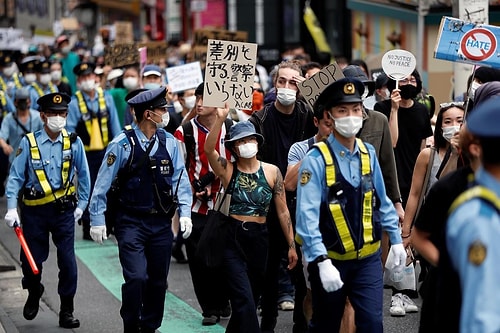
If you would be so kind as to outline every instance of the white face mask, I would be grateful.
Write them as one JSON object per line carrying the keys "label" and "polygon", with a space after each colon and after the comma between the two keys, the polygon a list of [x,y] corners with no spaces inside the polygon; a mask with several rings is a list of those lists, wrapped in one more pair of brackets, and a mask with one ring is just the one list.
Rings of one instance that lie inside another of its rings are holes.
{"label": "white face mask", "polygon": [[35,73],[29,73],[25,75],[24,76],[24,77],[26,84],[30,84],[36,81],[36,77],[37,78]]}
{"label": "white face mask", "polygon": [[81,89],[86,92],[89,92],[95,89],[95,80],[91,79],[90,80],[82,81],[80,84]]}
{"label": "white face mask", "polygon": [[[168,111],[164,113],[161,116],[162,121],[160,122],[155,122],[155,121],[151,119],[156,125],[157,128],[163,128],[167,126],[169,122],[170,118],[169,112]],[[152,112],[153,114],[158,115],[157,113],[153,112]]]}
{"label": "white face mask", "polygon": [[158,83],[145,83],[144,86],[145,89],[152,90],[156,89],[161,87],[162,86]]}
{"label": "white face mask", "polygon": [[183,108],[180,102],[178,101],[174,101],[173,104],[174,108],[176,113],[181,113],[183,110]]}
{"label": "white face mask", "polygon": [[61,47],[61,52],[64,54],[68,54],[71,50],[71,46],[67,45],[69,46],[66,46],[62,48]]}
{"label": "white face mask", "polygon": [[241,158],[252,158],[256,155],[258,151],[258,147],[257,143],[253,142],[247,142],[247,143],[240,145],[238,148],[240,155]]}
{"label": "white face mask", "polygon": [[443,127],[442,130],[444,139],[450,142],[452,137],[454,136],[454,134],[460,130],[460,126],[450,126],[446,127]]}
{"label": "white face mask", "polygon": [[60,70],[55,70],[50,73],[52,81],[57,82],[61,80],[62,78],[62,71]]}
{"label": "white face mask", "polygon": [[7,77],[11,77],[14,73],[15,71],[15,67],[13,64],[9,66],[4,68],[3,70],[3,74]]}
{"label": "white face mask", "polygon": [[138,86],[138,78],[134,77],[128,77],[123,79],[123,85],[126,89],[130,91],[136,89]]}
{"label": "white face mask", "polygon": [[41,74],[40,77],[40,83],[43,85],[48,85],[51,81],[51,74]]}
{"label": "white face mask", "polygon": [[338,118],[334,118],[334,123],[335,128],[339,134],[346,138],[349,138],[354,136],[358,133],[362,126],[362,117],[356,116],[348,116],[346,117]]}
{"label": "white face mask", "polygon": [[473,101],[474,100],[475,92],[481,85],[481,84],[476,81],[473,81],[471,85],[470,92],[470,97]]}
{"label": "white face mask", "polygon": [[193,109],[196,103],[196,97],[194,94],[193,96],[185,97],[184,99],[185,103],[185,107],[190,110]]}
{"label": "white face mask", "polygon": [[297,92],[294,90],[286,88],[277,88],[277,99],[279,103],[285,106],[288,106],[296,102],[296,96]]}
{"label": "white face mask", "polygon": [[50,116],[52,117],[47,117],[47,122],[46,124],[48,128],[51,132],[56,133],[60,132],[66,125],[66,118],[61,116]]}
{"label": "white face mask", "polygon": [[388,88],[385,88],[384,93],[385,93],[385,97],[384,99],[386,100],[390,98],[391,94]]}

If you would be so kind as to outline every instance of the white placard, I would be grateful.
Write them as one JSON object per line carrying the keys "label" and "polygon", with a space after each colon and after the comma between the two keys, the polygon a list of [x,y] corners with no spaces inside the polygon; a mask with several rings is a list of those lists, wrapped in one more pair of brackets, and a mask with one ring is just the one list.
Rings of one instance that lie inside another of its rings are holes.
{"label": "white placard", "polygon": [[23,29],[4,28],[0,28],[0,49],[7,50],[21,50],[24,43],[23,34]]}
{"label": "white placard", "polygon": [[385,53],[382,59],[382,67],[387,76],[397,81],[405,78],[409,76],[414,70],[416,66],[416,59],[414,55],[410,52],[405,50],[399,49],[395,49]]}
{"label": "white placard", "polygon": [[172,92],[177,92],[195,88],[201,83],[203,82],[201,67],[199,62],[194,62],[183,65],[166,68],[167,81]]}

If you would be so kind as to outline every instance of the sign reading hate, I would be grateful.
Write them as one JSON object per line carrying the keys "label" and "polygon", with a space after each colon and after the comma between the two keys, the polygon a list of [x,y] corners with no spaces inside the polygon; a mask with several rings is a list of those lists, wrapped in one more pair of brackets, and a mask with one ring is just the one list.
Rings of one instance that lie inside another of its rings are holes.
{"label": "sign reading hate", "polygon": [[205,67],[205,77],[203,101],[204,106],[219,107],[223,107],[227,102],[230,108],[245,109],[251,109],[252,106],[253,88],[257,55],[257,44],[220,40],[208,39],[207,57]]}
{"label": "sign reading hate", "polygon": [[322,68],[321,71],[315,74],[309,78],[299,83],[298,86],[300,92],[312,109],[315,102],[318,97],[325,88],[332,83],[341,79],[344,78],[341,68],[339,67],[337,63],[333,63]]}

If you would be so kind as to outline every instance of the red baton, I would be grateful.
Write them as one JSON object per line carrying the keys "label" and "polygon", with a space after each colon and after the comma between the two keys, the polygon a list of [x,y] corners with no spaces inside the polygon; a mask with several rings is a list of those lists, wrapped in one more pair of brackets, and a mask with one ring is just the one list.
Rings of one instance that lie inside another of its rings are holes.
{"label": "red baton", "polygon": [[17,222],[14,225],[14,230],[18,238],[22,248],[29,263],[32,270],[35,275],[39,273],[38,267],[37,266],[33,258],[27,243],[24,236],[22,229],[20,227]]}

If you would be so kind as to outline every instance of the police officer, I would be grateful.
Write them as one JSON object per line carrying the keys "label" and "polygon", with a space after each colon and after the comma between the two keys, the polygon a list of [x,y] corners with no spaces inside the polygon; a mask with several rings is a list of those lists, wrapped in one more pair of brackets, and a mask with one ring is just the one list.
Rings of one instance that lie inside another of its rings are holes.
{"label": "police officer", "polygon": [[173,236],[171,229],[171,218],[178,209],[180,226],[184,239],[189,236],[192,228],[191,215],[192,193],[182,154],[178,148],[176,139],[162,128],[168,123],[166,88],[162,87],[157,89],[145,91],[130,99],[127,103],[134,108],[137,123],[129,130],[125,130],[110,142],[100,169],[89,207],[91,218],[90,234],[94,241],[101,243],[106,239],[106,227],[104,217],[107,203],[106,194],[116,176],[119,187],[119,203],[121,210],[118,214],[114,228],[114,233],[118,243],[119,254],[125,282],[122,287],[122,306],[120,312],[123,319],[125,332],[154,332],[162,322]]}
{"label": "police officer", "polygon": [[20,76],[18,72],[19,71],[14,59],[10,52],[4,51],[0,51],[0,90],[5,92],[10,98],[14,98],[15,91],[23,86],[22,78]]}
{"label": "police officer", "polygon": [[[74,251],[74,224],[81,216],[88,203],[90,184],[89,172],[82,142],[76,135],[68,133],[65,129],[67,110],[70,97],[60,93],[50,93],[38,99],[41,118],[44,124],[43,129],[26,135],[21,141],[11,168],[7,184],[7,212],[5,219],[8,226],[13,227],[22,221],[25,238],[40,272],[37,276],[32,272],[25,255],[21,251],[21,259],[23,275],[22,286],[30,292],[22,313],[27,320],[33,320],[38,312],[40,298],[45,290],[41,280],[42,265],[49,253],[49,232],[57,249],[59,273],[58,291],[61,303],[59,315],[59,325],[64,328],[78,328],[81,322],[73,317],[73,300],[77,286],[77,268]],[[17,212],[18,196],[19,192],[21,196],[21,220]],[[78,175],[78,195],[73,182],[76,171]]]}
{"label": "police officer", "polygon": [[30,84],[30,99],[34,105],[36,101],[42,96],[48,93],[54,93],[59,91],[56,85],[51,82],[50,67],[50,62],[46,60],[42,60],[37,63],[35,67],[36,76],[36,80]]}
{"label": "police officer", "polygon": [[300,178],[297,190],[297,233],[302,243],[304,256],[307,261],[313,301],[313,314],[310,324],[310,332],[335,332],[339,330],[347,296],[356,312],[355,322],[358,332],[383,332],[382,304],[383,292],[380,241],[382,228],[388,232],[392,245],[391,250],[396,259],[392,268],[399,272],[404,268],[406,254],[398,228],[398,217],[393,205],[386,195],[382,174],[373,147],[354,137],[362,125],[362,97],[364,87],[361,81],[351,78],[345,78],[331,84],[320,94],[314,106],[316,111],[324,110],[333,121],[333,130],[327,140],[314,145],[303,160],[299,172]]}
{"label": "police officer", "polygon": [[498,125],[500,114],[498,110],[499,99],[494,97],[473,109],[466,123],[467,128],[479,141],[482,152],[481,158],[482,166],[475,173],[475,186],[460,195],[452,205],[446,227],[446,244],[452,265],[459,275],[462,297],[460,317],[460,332],[500,332],[500,322],[498,314],[498,304],[500,304],[500,287],[497,282],[499,271],[498,259],[500,255],[500,187],[500,156],[497,151],[500,144],[500,129]]}
{"label": "police officer", "polygon": [[[84,144],[91,175],[91,191],[93,190],[99,168],[103,159],[106,147],[111,140],[122,131],[121,129],[117,112],[112,96],[96,84],[94,70],[96,66],[92,63],[82,63],[74,66],[73,71],[77,78],[79,89],[75,93],[69,106],[69,111],[67,127],[68,131],[72,131],[78,134],[81,138]],[[90,227],[90,217],[87,209],[82,217],[83,239],[92,240],[89,233]]]}

